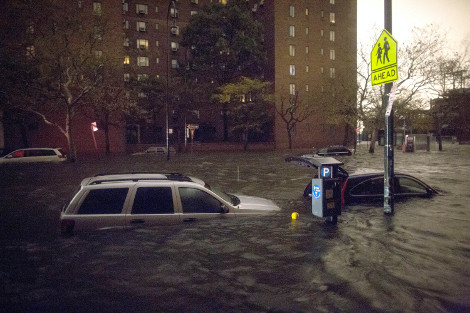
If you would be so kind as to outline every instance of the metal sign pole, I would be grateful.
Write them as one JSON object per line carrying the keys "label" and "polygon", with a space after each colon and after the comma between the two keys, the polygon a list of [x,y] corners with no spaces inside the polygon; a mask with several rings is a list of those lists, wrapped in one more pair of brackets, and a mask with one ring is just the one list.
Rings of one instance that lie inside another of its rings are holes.
{"label": "metal sign pole", "polygon": [[[382,105],[386,109],[385,120],[384,166],[384,214],[388,214],[392,215],[394,212],[394,192],[393,188],[394,174],[394,156],[393,135],[394,131],[393,118],[393,108],[391,107],[393,103],[389,103],[389,99],[391,95],[392,87],[393,83],[387,83],[385,86],[385,94],[383,98]],[[392,35],[392,0],[384,0],[384,11],[385,29]],[[390,111],[386,110],[389,105]]]}

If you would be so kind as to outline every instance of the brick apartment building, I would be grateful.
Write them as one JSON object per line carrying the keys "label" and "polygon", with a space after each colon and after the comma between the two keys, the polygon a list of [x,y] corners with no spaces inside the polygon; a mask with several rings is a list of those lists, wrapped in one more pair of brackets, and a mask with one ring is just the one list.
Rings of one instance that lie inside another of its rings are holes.
{"label": "brick apartment building", "polygon": [[[349,128],[340,120],[332,118],[331,107],[347,104],[356,105],[356,95],[349,88],[356,85],[356,68],[357,0],[249,0],[253,17],[262,22],[264,29],[264,44],[267,50],[268,63],[265,72],[265,79],[273,82],[276,96],[275,106],[279,108],[282,101],[296,96],[300,102],[314,108],[313,113],[293,130],[293,148],[308,148],[331,144],[342,144]],[[173,2],[166,0],[125,0],[121,1],[103,0],[79,0],[77,6],[92,13],[106,12],[116,33],[121,35],[103,45],[103,55],[109,49],[122,51],[123,60],[122,77],[123,82],[144,77],[164,77],[174,75],[175,70],[186,56],[186,52],[180,45],[181,31],[188,23],[189,19],[206,5],[226,0],[177,0]],[[153,144],[165,141],[165,115],[163,111],[156,119],[157,138],[155,138],[155,126],[148,121],[130,122],[125,128],[112,128],[111,151],[124,151],[134,144]],[[184,116],[185,124],[199,125],[195,138],[205,141],[219,142],[223,140],[223,124],[220,110],[211,105],[201,104],[200,108]],[[83,153],[95,151],[90,131],[91,119],[83,116],[77,121],[75,133],[78,151]],[[47,135],[53,132],[43,124],[33,126],[30,142],[31,146],[65,146],[60,137]],[[275,148],[282,149],[289,147],[285,123],[272,109],[274,124],[271,134],[266,134],[263,140],[273,142]],[[4,122],[5,142],[13,140],[6,137],[19,136],[19,131],[5,129],[12,126]],[[99,151],[104,148],[104,136],[98,130],[94,135]],[[172,131],[176,120],[184,117],[174,116],[170,107],[169,123]]]}

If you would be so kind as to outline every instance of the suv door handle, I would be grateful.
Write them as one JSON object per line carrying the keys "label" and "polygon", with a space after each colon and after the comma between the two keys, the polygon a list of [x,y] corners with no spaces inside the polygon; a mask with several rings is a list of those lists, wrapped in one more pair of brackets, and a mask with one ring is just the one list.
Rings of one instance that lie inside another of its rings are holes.
{"label": "suv door handle", "polygon": [[189,222],[193,222],[197,221],[197,218],[185,218],[184,217],[183,222],[188,223]]}
{"label": "suv door handle", "polygon": [[132,224],[140,224],[145,223],[145,220],[141,219],[134,219],[129,222]]}

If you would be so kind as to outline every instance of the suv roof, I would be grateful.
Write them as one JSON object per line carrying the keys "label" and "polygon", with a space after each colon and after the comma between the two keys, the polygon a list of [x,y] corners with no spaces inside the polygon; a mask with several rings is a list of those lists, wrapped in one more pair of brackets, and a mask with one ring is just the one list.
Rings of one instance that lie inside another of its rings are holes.
{"label": "suv roof", "polygon": [[131,182],[146,181],[157,181],[155,180],[193,182],[204,185],[203,181],[199,179],[183,175],[179,173],[160,173],[138,172],[132,172],[130,173],[108,173],[98,174],[93,177],[89,177],[82,180],[81,184],[82,186],[91,185],[110,183],[122,182],[126,182],[133,181]]}

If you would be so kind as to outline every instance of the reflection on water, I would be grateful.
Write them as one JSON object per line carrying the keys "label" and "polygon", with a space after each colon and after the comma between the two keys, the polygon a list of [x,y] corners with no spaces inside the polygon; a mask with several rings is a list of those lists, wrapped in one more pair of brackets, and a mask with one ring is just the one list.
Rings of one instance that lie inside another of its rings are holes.
{"label": "reflection on water", "polygon": [[[442,192],[432,199],[415,199],[395,204],[395,216],[384,216],[382,207],[368,205],[347,207],[340,217],[338,225],[332,226],[311,215],[310,202],[302,200],[302,191],[312,174],[306,168],[297,169],[283,163],[283,153],[191,156],[191,161],[182,156],[170,163],[157,163],[164,171],[179,171],[203,178],[215,186],[231,191],[272,198],[284,209],[275,216],[214,220],[196,224],[155,228],[115,229],[79,234],[68,238],[57,236],[56,224],[60,205],[72,191],[76,182],[93,171],[113,171],[112,161],[73,165],[77,174],[55,172],[50,174],[49,169],[35,168],[36,175],[49,173],[49,182],[41,183],[25,170],[16,176],[8,176],[11,182],[0,185],[2,198],[7,199],[0,207],[4,217],[0,225],[4,236],[1,240],[0,271],[2,286],[0,305],[6,311],[31,312],[149,312],[229,312],[461,312],[470,311],[470,242],[469,221],[470,181],[469,146],[452,145],[442,152],[396,153],[396,170],[415,175]],[[364,167],[381,169],[384,161],[380,154],[370,155],[363,151],[344,160],[349,171]],[[141,158],[124,164],[131,170],[145,170],[149,160]],[[298,220],[292,220],[291,212],[299,212]],[[55,193],[47,192],[49,184],[55,188]],[[69,177],[73,183],[64,185],[65,177]]]}

